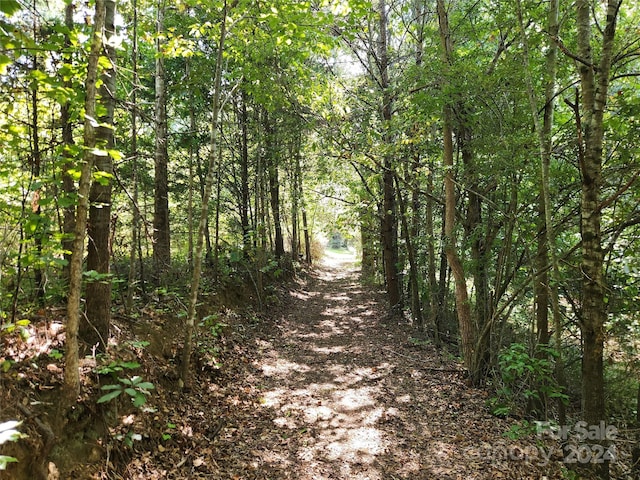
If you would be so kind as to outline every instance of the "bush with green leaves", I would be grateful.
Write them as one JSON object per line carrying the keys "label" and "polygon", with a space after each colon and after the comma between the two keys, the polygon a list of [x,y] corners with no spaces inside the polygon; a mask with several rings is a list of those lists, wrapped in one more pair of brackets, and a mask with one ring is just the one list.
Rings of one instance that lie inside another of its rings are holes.
{"label": "bush with green leaves", "polygon": [[498,360],[500,387],[496,390],[496,395],[489,399],[488,404],[494,415],[505,416],[513,414],[518,408],[528,404],[530,400],[543,401],[552,398],[558,398],[566,402],[568,397],[553,376],[553,359],[558,357],[557,351],[547,345],[537,345],[538,355],[530,355],[527,345],[520,343],[514,343],[499,354]]}
{"label": "bush with green leaves", "polygon": [[113,384],[103,385],[100,389],[107,392],[98,399],[96,403],[106,403],[114,399],[124,393],[125,394],[129,395],[134,406],[139,408],[146,403],[146,396],[151,394],[150,390],[155,389],[154,385],[150,382],[143,381],[142,377],[138,376],[134,376],[130,378],[118,378],[118,384]]}
{"label": "bush with green leaves", "polygon": [[[114,383],[103,385],[100,389],[105,392],[97,401],[97,403],[107,403],[123,394],[129,395],[134,406],[139,408],[146,403],[146,398],[155,387],[151,382],[144,381],[141,376],[123,377],[119,375],[126,370],[134,370],[140,367],[139,363],[135,361],[126,361],[117,359],[96,367],[95,372],[100,375],[109,376],[114,380]],[[143,348],[147,346],[149,342],[135,342],[132,346],[136,348]]]}

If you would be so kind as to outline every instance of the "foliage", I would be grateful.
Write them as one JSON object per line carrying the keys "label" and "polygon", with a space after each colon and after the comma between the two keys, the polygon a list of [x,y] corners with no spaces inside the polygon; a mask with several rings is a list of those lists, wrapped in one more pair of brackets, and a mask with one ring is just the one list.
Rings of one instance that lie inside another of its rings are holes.
{"label": "foliage", "polygon": [[[122,377],[118,375],[125,370],[134,370],[140,367],[139,362],[116,359],[95,368],[95,372],[100,375],[109,376],[118,383],[105,384],[100,389],[107,392],[98,399],[96,403],[107,403],[125,393],[130,397],[134,406],[138,408],[142,407],[146,402],[146,398],[155,387],[151,382],[143,381],[142,377],[137,375],[130,377]],[[135,348],[143,348],[147,346],[149,342],[131,342],[131,346]]]}
{"label": "foliage", "polygon": [[[1,423],[0,424],[0,445],[9,442],[14,442],[26,437],[26,435],[19,432],[17,429],[22,423],[18,421],[6,421]],[[15,457],[0,455],[0,470],[6,470],[7,464],[19,461]]]}
{"label": "foliage", "polygon": [[154,385],[150,382],[143,381],[142,377],[138,376],[134,376],[130,378],[116,378],[121,383],[117,384],[109,384],[101,386],[101,390],[109,392],[100,397],[97,401],[97,403],[104,403],[109,402],[124,393],[130,396],[132,402],[135,407],[140,408],[146,403],[147,397],[151,393],[150,390],[155,389]]}
{"label": "foliage", "polygon": [[538,345],[537,350],[538,356],[530,355],[526,345],[519,343],[515,343],[500,353],[498,359],[499,372],[501,383],[494,396],[487,401],[493,414],[500,416],[507,416],[520,409],[533,399],[541,401],[547,398],[558,398],[564,401],[568,401],[568,397],[563,391],[563,387],[558,385],[553,375],[553,366],[552,359],[557,357],[557,351],[547,345]]}

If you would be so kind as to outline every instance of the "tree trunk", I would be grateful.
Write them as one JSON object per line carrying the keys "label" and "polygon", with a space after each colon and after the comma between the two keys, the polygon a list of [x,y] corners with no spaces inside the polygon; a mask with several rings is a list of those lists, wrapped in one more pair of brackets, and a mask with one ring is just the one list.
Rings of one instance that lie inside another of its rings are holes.
{"label": "tree trunk", "polygon": [[[67,206],[70,202],[68,200],[75,192],[75,184],[73,179],[69,172],[73,166],[73,156],[71,149],[74,144],[73,131],[73,125],[71,119],[71,102],[67,101],[61,107],[60,119],[62,127],[62,140],[64,147],[63,153],[65,160],[62,169],[62,186],[67,202]],[[64,258],[67,262],[63,269],[62,275],[64,280],[68,282],[69,278],[71,258],[71,253],[74,241],[73,238],[75,226],[75,211],[74,206],[70,205],[63,208],[63,223],[62,227],[63,235],[62,246]],[[71,46],[70,32],[74,29],[73,14],[75,7],[72,0],[65,7],[65,25],[69,31],[65,35],[64,45],[67,52]],[[71,80],[67,80],[62,83],[67,88],[72,88],[72,84]],[[71,62],[70,54],[65,54],[65,62]]]}
{"label": "tree trunk", "polygon": [[[552,153],[552,135],[555,100],[557,61],[557,44],[551,39],[547,45],[544,114],[542,126],[537,115],[539,110],[532,78],[528,74],[526,78],[530,103],[535,130],[537,134],[540,155],[541,175],[540,183],[541,187],[539,211],[545,222],[538,227],[539,236],[536,263],[538,277],[535,284],[536,300],[536,320],[539,344],[545,345],[549,343],[548,322],[548,300],[551,299],[554,324],[554,335],[558,356],[555,361],[556,369],[556,380],[561,386],[565,386],[561,339],[562,335],[562,325],[559,304],[558,289],[560,274],[555,245],[556,241],[553,225],[550,192],[550,176],[549,172]],[[551,38],[557,36],[559,28],[558,12],[559,4],[558,0],[550,0],[548,16],[548,28]],[[528,45],[520,0],[518,0],[517,7],[521,34],[523,42],[525,65],[525,71],[530,72]],[[563,400],[559,399],[558,409],[560,425],[564,424],[566,415]],[[537,414],[546,418],[546,399],[541,399]],[[551,275],[547,274],[549,257],[551,260]],[[542,350],[538,350],[538,356],[545,356]]]}
{"label": "tree trunk", "polygon": [[[312,264],[313,259],[312,256],[311,238],[309,229],[306,209],[306,205],[303,200],[302,209],[302,224],[304,233],[305,251],[305,259],[308,264]],[[302,186],[302,182],[300,182],[300,187],[301,189],[300,194],[300,198],[303,199],[303,195]]]}
{"label": "tree trunk", "polygon": [[483,222],[482,213],[482,197],[480,193],[480,182],[476,169],[472,147],[472,132],[468,124],[468,112],[462,103],[458,102],[457,136],[465,171],[465,182],[468,199],[465,230],[471,244],[471,266],[470,270],[473,277],[475,296],[475,303],[473,312],[474,326],[476,341],[473,378],[476,384],[482,383],[490,369],[491,357],[491,322],[492,316],[488,277],[488,259],[487,252],[490,235],[490,226],[488,221]]}
{"label": "tree trunk", "polygon": [[444,329],[445,323],[449,314],[448,302],[450,270],[448,267],[446,252],[445,226],[443,221],[441,232],[441,237],[443,241],[442,247],[439,253],[439,257],[438,280],[437,285],[434,317],[435,327],[435,338],[436,344],[440,344],[443,335],[448,334]]}
{"label": "tree trunk", "polygon": [[[427,264],[428,305],[429,318],[428,322],[434,331],[433,333],[436,344],[440,344],[439,318],[441,309],[444,307],[441,302],[440,293],[442,286],[438,284],[437,279],[435,238],[434,221],[434,202],[430,195],[426,200],[425,211],[425,226]],[[433,175],[429,175],[427,181],[428,192],[433,194]]]}
{"label": "tree trunk", "polygon": [[157,284],[162,283],[162,278],[169,268],[171,259],[170,248],[169,210],[168,197],[168,161],[167,103],[165,79],[164,54],[162,48],[162,38],[164,31],[165,0],[159,0],[157,5],[156,46],[155,100],[155,150],[154,163],[155,167],[154,178],[154,188],[153,251],[156,279]]}
{"label": "tree trunk", "polygon": [[242,92],[241,98],[240,115],[240,126],[241,132],[240,143],[240,180],[241,184],[240,189],[241,196],[240,207],[240,217],[243,239],[243,246],[245,253],[248,253],[251,247],[251,230],[249,218],[249,207],[250,203],[249,186],[249,165],[248,142],[248,124],[247,104],[246,106],[247,98],[246,93]]}
{"label": "tree trunk", "polygon": [[276,152],[276,145],[275,132],[273,127],[270,123],[270,119],[265,112],[264,123],[265,133],[266,139],[267,169],[271,210],[273,216],[274,232],[274,251],[276,258],[281,258],[284,254],[284,241],[281,220],[280,190],[278,166],[278,156]]}
{"label": "tree trunk", "polygon": [[133,0],[132,53],[133,88],[131,98],[132,105],[131,112],[131,141],[132,175],[132,193],[131,198],[132,214],[131,235],[130,240],[131,244],[129,250],[129,267],[127,289],[125,304],[126,311],[129,313],[133,310],[133,299],[135,290],[137,270],[136,267],[136,256],[139,239],[140,217],[140,213],[138,207],[138,149],[137,145],[138,141],[137,128],[137,89],[139,84],[138,65],[138,25],[137,0]]}
{"label": "tree trunk", "polygon": [[222,14],[220,35],[218,44],[214,79],[210,137],[210,147],[208,167],[208,171],[204,188],[204,193],[200,215],[194,255],[194,263],[185,328],[185,336],[180,369],[179,387],[183,388],[189,384],[191,357],[196,321],[196,308],[198,300],[199,287],[202,269],[204,244],[204,234],[207,227],[207,222],[209,203],[215,179],[215,166],[218,154],[218,127],[221,98],[221,84],[223,53],[227,29],[226,20],[228,13],[228,8],[225,0]]}
{"label": "tree trunk", "polygon": [[[466,278],[463,266],[456,252],[455,229],[455,214],[456,200],[454,176],[453,147],[453,115],[450,103],[445,103],[443,110],[443,136],[444,142],[443,161],[445,172],[445,208],[444,229],[445,253],[454,278],[455,286],[456,307],[461,341],[461,349],[465,364],[472,381],[476,381],[475,350],[475,333],[473,327],[472,313],[466,283]],[[443,0],[437,0],[437,7],[441,45],[444,64],[446,70],[450,64],[452,49],[448,20],[448,16]]]}
{"label": "tree trunk", "polygon": [[[393,313],[399,313],[402,306],[401,289],[398,271],[397,213],[394,180],[395,176],[393,162],[389,153],[384,153],[382,179],[383,187],[383,210],[381,220],[381,234],[386,288],[387,292],[390,310]],[[388,67],[389,68],[387,39],[388,31],[388,18],[386,0],[380,0],[378,6],[379,23],[378,40],[378,65],[380,76],[380,86],[382,90],[382,102],[381,109],[383,133],[382,137],[384,145],[391,145],[392,141],[390,130],[390,124],[392,116],[392,98],[390,88]]]}
{"label": "tree trunk", "polygon": [[632,470],[633,478],[638,479],[640,478],[640,382],[637,387],[636,396],[636,413],[635,424],[636,432],[635,444],[632,450]]}
{"label": "tree trunk", "polygon": [[291,245],[292,257],[294,261],[298,261],[300,254],[299,221],[300,205],[302,200],[301,197],[302,188],[300,152],[301,148],[301,133],[298,133],[293,148],[292,155],[294,158],[294,167],[292,187],[292,234]]}
{"label": "tree trunk", "polygon": [[[214,284],[217,284],[219,280],[219,265],[220,243],[220,220],[221,192],[222,184],[221,179],[222,157],[222,149],[218,146],[218,156],[217,163],[215,167],[216,175],[216,188],[214,224],[214,238],[213,271],[213,280]],[[221,131],[219,135],[223,135]]]}
{"label": "tree trunk", "polygon": [[[43,271],[40,265],[40,259],[42,255],[42,250],[43,236],[45,232],[42,216],[41,215],[42,211],[39,201],[41,193],[40,188],[36,188],[33,193],[31,205],[31,214],[35,216],[36,229],[33,233],[33,239],[36,250],[36,264],[34,267],[34,277],[36,300],[41,306],[44,302],[44,278]],[[31,167],[32,181],[40,183],[42,165],[42,155],[40,146],[39,119],[38,105],[39,101],[38,92],[38,82],[34,82],[31,91],[31,121],[30,130],[31,152]],[[32,60],[33,62],[32,68],[35,72],[38,68],[38,57],[35,53]],[[34,37],[37,43],[37,23],[34,19]]]}
{"label": "tree trunk", "polygon": [[67,310],[67,322],[65,332],[65,370],[64,377],[65,401],[70,404],[74,403],[80,391],[78,330],[80,321],[80,308],[82,280],[82,267],[85,237],[89,204],[89,196],[94,158],[93,150],[96,142],[96,136],[93,124],[96,117],[96,107],[98,68],[98,63],[102,50],[102,38],[105,21],[105,0],[96,0],[90,51],[88,59],[85,89],[84,150],[83,160],[78,189],[78,202],[76,210],[75,229],[75,235],[71,257],[69,287]]}
{"label": "tree trunk", "polygon": [[[87,270],[96,272],[101,277],[88,282],[86,288],[86,314],[80,324],[80,338],[90,346],[97,346],[97,351],[105,352],[109,336],[111,317],[111,295],[112,285],[110,275],[111,250],[110,246],[111,204],[111,196],[113,169],[112,156],[103,153],[96,156],[95,163],[97,170],[108,176],[92,183],[89,197],[90,205],[88,231]],[[100,124],[96,129],[96,141],[98,148],[102,151],[113,149],[114,137],[112,129],[115,104],[116,75],[115,66],[116,61],[115,48],[110,42],[115,34],[115,0],[105,0],[105,53],[111,64],[101,75],[102,84],[99,90],[99,102],[106,113],[100,117]]]}
{"label": "tree trunk", "polygon": [[[603,255],[601,233],[601,223],[602,213],[600,203],[602,180],[603,143],[604,135],[603,121],[609,87],[609,76],[611,68],[618,10],[621,2],[617,0],[607,0],[607,18],[600,48],[594,48],[591,37],[592,29],[590,14],[591,2],[587,0],[576,0],[577,41],[578,55],[585,63],[579,63],[582,113],[581,134],[583,141],[580,146],[580,162],[582,185],[581,205],[582,273],[582,295],[581,328],[583,344],[582,379],[582,407],[584,420],[591,426],[606,420],[603,357],[606,318],[607,314],[603,273]],[[605,462],[595,467],[601,478],[609,478],[609,464]],[[597,67],[593,64],[592,50],[601,50],[600,57]]]}
{"label": "tree trunk", "polygon": [[[198,138],[197,133],[197,127],[195,111],[195,99],[192,87],[189,91],[190,100],[189,107],[189,120],[190,124],[189,141],[189,154],[188,167],[189,171],[188,186],[188,210],[187,214],[188,232],[188,262],[191,269],[193,268],[194,234],[194,214],[193,210],[194,190],[194,165],[196,154]],[[191,58],[186,58],[186,74],[189,84],[193,85],[191,62]]]}
{"label": "tree trunk", "polygon": [[413,239],[417,237],[415,233],[414,226],[410,228],[407,218],[407,207],[397,178],[396,177],[397,196],[400,209],[400,217],[402,224],[402,231],[406,247],[407,257],[409,264],[409,287],[411,302],[411,306],[412,320],[421,332],[423,328],[423,319],[421,306],[418,276],[419,277],[416,251]]}

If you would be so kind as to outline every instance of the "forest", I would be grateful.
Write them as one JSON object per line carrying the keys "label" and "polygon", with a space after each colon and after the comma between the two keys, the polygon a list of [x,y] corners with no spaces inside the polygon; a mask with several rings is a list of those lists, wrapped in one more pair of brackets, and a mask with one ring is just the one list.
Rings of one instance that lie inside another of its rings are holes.
{"label": "forest", "polygon": [[[387,374],[398,382],[411,381],[414,370],[452,376],[462,402],[503,426],[509,439],[540,438],[541,429],[578,459],[560,458],[548,478],[640,478],[640,40],[640,7],[633,0],[174,0],[0,0],[0,259],[0,478],[354,478],[517,478],[515,473],[486,477],[418,470],[401,473],[401,456],[373,473],[295,474],[295,465],[270,474],[228,473],[221,464],[187,454],[173,407],[190,405],[218,384],[203,410],[229,405],[236,394],[262,404],[261,383],[241,369],[263,349],[259,333],[273,336],[284,352],[301,339],[283,341],[302,327],[291,319],[300,295],[314,291],[351,322],[374,298],[379,309],[367,328],[373,340],[399,339],[401,347],[379,347],[379,357],[416,359]],[[183,448],[169,473],[140,473],[150,444],[158,455]],[[207,427],[212,444],[236,437],[228,419]],[[354,254],[357,281],[342,262],[332,271],[322,257],[339,258]],[[319,304],[309,303],[297,315],[322,316]],[[349,329],[339,352],[361,344]],[[353,297],[339,309],[334,302],[341,289]],[[371,357],[370,372],[383,372],[384,359]]]}

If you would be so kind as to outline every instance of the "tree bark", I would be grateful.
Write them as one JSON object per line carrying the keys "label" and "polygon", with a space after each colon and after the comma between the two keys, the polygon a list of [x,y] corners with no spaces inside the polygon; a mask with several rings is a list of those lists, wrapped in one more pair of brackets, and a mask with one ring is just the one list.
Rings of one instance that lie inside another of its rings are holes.
{"label": "tree bark", "polygon": [[480,181],[476,169],[472,147],[472,132],[468,124],[468,112],[462,102],[457,102],[458,117],[456,123],[456,135],[463,160],[466,189],[468,199],[465,229],[471,244],[471,266],[470,270],[473,278],[475,294],[475,302],[472,319],[474,326],[476,341],[473,377],[476,384],[482,383],[490,369],[491,357],[491,328],[492,310],[488,281],[488,259],[487,252],[490,236],[490,227],[488,219],[483,222],[482,213],[482,198],[479,192],[480,188]]}
{"label": "tree bark", "polygon": [[[381,233],[386,290],[391,313],[398,313],[402,306],[401,288],[398,269],[398,241],[397,212],[394,180],[395,176],[393,162],[390,154],[385,152],[383,162],[382,182],[383,186],[383,210],[381,220]],[[392,116],[392,98],[390,88],[388,50],[387,40],[388,30],[388,17],[386,1],[380,0],[378,6],[379,23],[377,56],[380,76],[380,86],[382,90],[382,102],[381,109],[383,133],[382,138],[384,146],[391,145],[392,141],[390,127]]]}
{"label": "tree bark", "polygon": [[400,216],[402,224],[402,231],[407,253],[407,257],[409,264],[409,287],[411,302],[410,306],[413,321],[420,331],[423,329],[423,319],[420,298],[418,275],[418,266],[416,250],[413,239],[417,238],[414,224],[410,229],[407,217],[407,207],[397,178],[396,177],[397,197],[400,209]]}
{"label": "tree bark", "polygon": [[276,149],[275,128],[270,124],[271,118],[265,113],[264,121],[267,162],[268,186],[269,190],[271,210],[273,218],[274,234],[274,251],[276,258],[281,258],[285,253],[281,218],[280,190],[278,156]]}
{"label": "tree bark", "polygon": [[[71,102],[67,101],[61,107],[60,119],[62,127],[63,154],[65,159],[62,170],[62,186],[66,199],[67,206],[70,203],[69,198],[75,193],[75,184],[73,179],[69,172],[73,165],[73,154],[70,150],[74,144],[73,131],[73,125],[71,119]],[[63,208],[63,223],[62,227],[63,235],[62,246],[64,259],[68,262],[63,269],[62,277],[68,282],[70,273],[71,253],[74,241],[73,239],[75,224],[75,211],[74,206],[70,205]],[[66,52],[71,46],[70,34],[74,27],[73,14],[75,7],[72,0],[65,7],[65,24],[69,33],[65,33],[64,42]],[[71,80],[67,80],[62,83],[67,88],[72,88],[72,84]],[[70,54],[65,54],[65,62],[71,62]]]}
{"label": "tree bark", "polygon": [[138,23],[137,0],[133,0],[132,5],[133,14],[132,37],[132,58],[133,88],[131,98],[132,105],[131,112],[131,151],[130,153],[132,161],[132,193],[131,197],[132,217],[131,231],[129,254],[129,267],[127,289],[125,304],[126,311],[129,313],[133,310],[133,301],[136,283],[137,272],[136,265],[136,256],[139,239],[140,215],[138,208],[138,149],[137,145],[138,141],[137,122],[138,117],[137,110],[137,91],[139,83],[138,66]]}
{"label": "tree bark", "polygon": [[165,0],[159,0],[157,5],[156,34],[156,62],[155,85],[155,131],[156,129],[154,164],[155,168],[154,175],[154,186],[153,249],[153,254],[155,267],[156,281],[159,285],[170,264],[171,257],[170,248],[170,236],[168,190],[168,163],[167,101],[166,93],[164,57],[162,49],[162,38],[164,31]]}
{"label": "tree bark", "polygon": [[243,247],[245,254],[248,253],[251,247],[251,228],[249,218],[249,207],[250,203],[249,186],[249,165],[248,142],[248,129],[247,96],[244,90],[241,95],[240,115],[239,116],[241,134],[240,141],[240,191],[241,195],[240,204],[240,217],[243,239]]}
{"label": "tree bark", "polygon": [[[454,278],[455,288],[456,306],[461,342],[461,349],[467,370],[472,380],[476,380],[476,369],[474,364],[475,354],[475,333],[473,327],[472,313],[466,283],[466,278],[463,266],[457,254],[455,235],[455,214],[456,200],[454,176],[453,147],[453,116],[451,104],[447,101],[443,108],[443,137],[444,141],[443,160],[445,172],[445,208],[444,229],[445,253]],[[450,64],[452,49],[447,12],[443,0],[437,0],[437,7],[443,63],[447,71]]]}
{"label": "tree bark", "polygon": [[86,228],[89,205],[89,194],[91,183],[91,175],[94,162],[94,151],[96,140],[95,128],[98,67],[98,63],[102,48],[102,38],[105,21],[105,0],[96,0],[91,44],[87,67],[87,74],[85,84],[85,113],[83,138],[84,142],[84,153],[78,189],[78,202],[76,211],[74,239],[70,267],[69,290],[67,308],[67,320],[65,332],[65,366],[64,379],[65,401],[70,404],[74,403],[80,391],[78,330],[80,321],[80,308],[82,280],[82,266]]}
{"label": "tree bark", "polygon": [[[40,188],[36,188],[33,193],[31,205],[31,214],[35,216],[36,229],[33,233],[33,238],[36,250],[36,264],[34,267],[34,278],[36,298],[39,304],[44,304],[44,277],[43,270],[39,263],[42,255],[43,237],[45,230],[42,215],[42,210],[39,201],[41,193]],[[39,182],[42,168],[42,154],[40,146],[39,119],[39,115],[38,106],[39,102],[38,89],[38,82],[34,82],[31,91],[31,123],[30,127],[31,157],[31,169],[32,181]],[[38,69],[38,55],[34,54],[32,60],[32,68],[34,72]],[[34,38],[37,42],[38,27],[36,19],[34,22]]]}
{"label": "tree bark", "polygon": [[295,140],[292,154],[295,162],[294,166],[292,192],[292,237],[291,244],[293,260],[297,261],[301,257],[300,250],[299,219],[300,215],[301,205],[303,203],[302,194],[302,172],[300,155],[301,157],[301,133],[298,132]]}
{"label": "tree bark", "polygon": [[[618,10],[621,2],[617,0],[608,0],[605,26],[602,38],[600,58],[597,66],[593,64],[592,43],[591,2],[587,0],[576,0],[577,41],[578,55],[585,63],[579,63],[582,113],[581,119],[583,144],[580,149],[580,162],[582,186],[581,203],[581,216],[582,260],[581,265],[582,279],[581,286],[582,306],[580,324],[583,343],[582,378],[582,406],[584,421],[593,426],[606,419],[603,358],[605,330],[607,315],[603,269],[604,254],[602,249],[601,228],[602,213],[600,202],[602,183],[602,172],[604,129],[603,122],[609,88],[609,77],[611,68]],[[605,462],[595,467],[601,478],[609,478],[609,464]]]}
{"label": "tree bark", "polygon": [[115,0],[105,0],[105,42],[104,49],[111,66],[103,71],[101,76],[102,84],[99,90],[99,101],[106,113],[100,117],[100,124],[96,129],[96,143],[101,152],[95,159],[95,165],[98,171],[108,175],[92,184],[89,197],[90,204],[88,230],[87,270],[96,272],[102,278],[87,282],[86,291],[86,314],[80,324],[80,336],[87,345],[97,347],[97,351],[104,352],[108,343],[111,319],[111,296],[112,286],[110,274],[111,247],[110,243],[111,207],[111,197],[113,169],[112,157],[104,151],[113,149],[114,141],[113,122],[115,105],[116,73],[116,58],[115,49],[111,42],[115,34]]}

